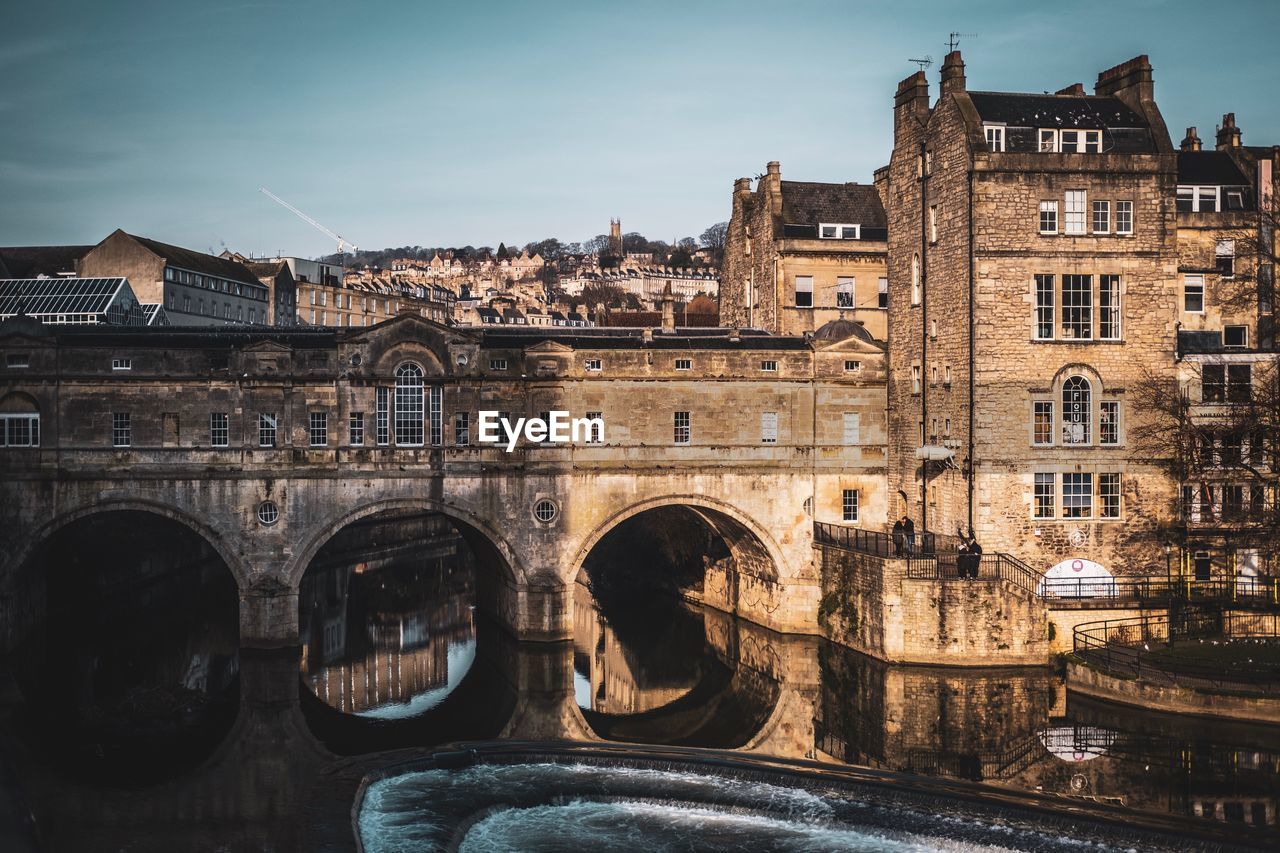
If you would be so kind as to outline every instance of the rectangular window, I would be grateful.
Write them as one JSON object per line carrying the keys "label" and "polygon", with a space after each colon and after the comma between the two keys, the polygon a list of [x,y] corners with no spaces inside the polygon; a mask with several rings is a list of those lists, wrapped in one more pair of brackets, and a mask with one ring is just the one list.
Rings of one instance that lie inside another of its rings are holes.
{"label": "rectangular window", "polygon": [[114,447],[129,447],[131,444],[131,415],[127,412],[114,412],[112,415],[112,442]]}
{"label": "rectangular window", "polygon": [[229,413],[210,413],[210,444],[214,447],[227,447],[229,444]]}
{"label": "rectangular window", "polygon": [[443,439],[442,408],[442,387],[438,385],[433,385],[428,388],[429,409],[430,442],[432,446],[441,446]]}
{"label": "rectangular window", "polygon": [[778,368],[778,362],[775,360],[764,360],[760,362],[760,369],[765,372],[777,372]]}
{"label": "rectangular window", "polygon": [[984,126],[986,141],[991,152],[1001,152],[1005,151],[1005,127],[1001,126],[988,124]]}
{"label": "rectangular window", "polygon": [[918,365],[913,365],[911,369],[912,373],[912,394],[918,394],[921,392],[921,367]]}
{"label": "rectangular window", "polygon": [[850,412],[845,412],[843,415],[843,444],[850,446],[861,444],[860,427],[860,413]]}
{"label": "rectangular window", "polygon": [[1086,191],[1066,191],[1065,196],[1064,227],[1064,233],[1071,235],[1081,235],[1086,233]]}
{"label": "rectangular window", "polygon": [[849,308],[851,309],[855,307],[855,278],[851,277],[837,277],[836,294],[836,307],[841,308]]}
{"label": "rectangular window", "polygon": [[1051,274],[1035,274],[1035,339],[1040,340],[1050,340],[1054,338],[1055,315],[1055,276]]}
{"label": "rectangular window", "polygon": [[1222,335],[1223,343],[1224,347],[1235,348],[1243,348],[1248,346],[1248,326],[1242,325],[1229,325],[1224,327]]}
{"label": "rectangular window", "polygon": [[847,373],[859,372],[861,368],[861,362],[857,360],[845,360],[844,365],[844,371]]}
{"label": "rectangular window", "polygon": [[454,426],[455,430],[454,443],[457,446],[467,446],[469,443],[469,412],[455,412]]}
{"label": "rectangular window", "polygon": [[678,411],[674,413],[674,444],[689,444],[691,437],[690,412],[686,411]]}
{"label": "rectangular window", "polygon": [[1099,339],[1106,340],[1117,340],[1121,339],[1120,277],[1116,275],[1099,275],[1098,303],[1099,313]]}
{"label": "rectangular window", "polygon": [[262,447],[275,447],[275,430],[276,424],[274,412],[265,412],[257,417],[257,446]]}
{"label": "rectangular window", "polygon": [[1058,151],[1058,132],[1053,129],[1040,129],[1038,134],[1039,148],[1040,152],[1049,153]]}
{"label": "rectangular window", "polygon": [[13,447],[39,447],[39,413],[8,413],[0,415],[0,446]]}
{"label": "rectangular window", "polygon": [[1055,473],[1035,473],[1034,478],[1034,498],[1033,517],[1038,518],[1053,518],[1056,498],[1055,491]]}
{"label": "rectangular window", "polygon": [[1219,188],[1215,186],[1180,186],[1177,189],[1176,206],[1177,212],[1219,212]]}
{"label": "rectangular window", "polygon": [[1226,369],[1226,396],[1228,402],[1237,403],[1249,402],[1251,398],[1251,364],[1229,364]]}
{"label": "rectangular window", "polygon": [[1058,234],[1058,201],[1041,201],[1039,207],[1039,230],[1041,234]]}
{"label": "rectangular window", "polygon": [[1092,335],[1092,275],[1069,274],[1062,276],[1062,337],[1070,339],[1090,339]]}
{"label": "rectangular window", "polygon": [[878,308],[884,309],[888,309],[888,281],[887,277],[880,277],[878,280]]}
{"label": "rectangular window", "polygon": [[856,523],[859,519],[859,491],[856,489],[844,489],[842,492],[842,520],[846,522],[851,522]]}
{"label": "rectangular window", "polygon": [[1098,494],[1100,513],[1100,518],[1114,519],[1119,518],[1121,513],[1121,494],[1120,475],[1116,473],[1103,473],[1098,475]]}
{"label": "rectangular window", "polygon": [[1051,445],[1053,441],[1053,403],[1049,401],[1035,401],[1033,405],[1034,409],[1033,443],[1037,445]]}
{"label": "rectangular window", "polygon": [[1110,201],[1094,201],[1092,204],[1092,231],[1096,234],[1106,234],[1110,232],[1111,228]]}
{"label": "rectangular window", "polygon": [[586,419],[597,422],[590,425],[590,433],[586,439],[586,443],[591,444],[602,444],[602,429],[603,417],[602,412],[598,411],[592,412],[586,412]]}
{"label": "rectangular window", "polygon": [[131,359],[127,358],[116,358],[112,360],[112,370],[131,370]]}
{"label": "rectangular window", "polygon": [[1204,313],[1204,280],[1202,275],[1184,275],[1184,311],[1190,313]]}
{"label": "rectangular window", "polygon": [[507,359],[490,359],[489,366],[490,370],[497,371],[506,371],[508,368],[508,363]]}
{"label": "rectangular window", "polygon": [[398,382],[395,388],[394,415],[396,445],[401,446],[422,446],[424,442],[423,426],[425,389],[422,385],[409,382]]}
{"label": "rectangular window", "polygon": [[349,444],[354,447],[364,446],[365,441],[365,417],[363,412],[351,412],[349,416]]}
{"label": "rectangular window", "polygon": [[773,444],[777,442],[778,430],[778,416],[776,412],[761,412],[761,442],[767,444]]}
{"label": "rectangular window", "polygon": [[28,368],[30,364],[29,355],[23,353],[21,354],[11,353],[6,356],[6,366],[9,368]]}
{"label": "rectangular window", "polygon": [[1235,239],[1218,239],[1215,245],[1215,254],[1216,270],[1219,275],[1227,278],[1234,277]]}
{"label": "rectangular window", "polygon": [[691,369],[691,359],[685,358],[677,358],[675,361],[675,370],[680,371],[687,371]]}
{"label": "rectangular window", "polygon": [[328,441],[327,426],[327,412],[309,412],[309,444],[313,447],[320,447],[327,446]]}
{"label": "rectangular window", "polygon": [[1118,401],[1103,401],[1100,405],[1100,443],[1104,445],[1114,445],[1119,444],[1119,429],[1120,405]]}
{"label": "rectangular window", "polygon": [[1133,234],[1133,201],[1116,201],[1115,224],[1115,232],[1118,234]]}
{"label": "rectangular window", "polygon": [[1063,473],[1062,478],[1062,518],[1089,518],[1093,515],[1092,504],[1093,496],[1092,473]]}
{"label": "rectangular window", "polygon": [[1086,130],[1064,129],[1059,132],[1059,150],[1063,153],[1101,153],[1101,130]]}
{"label": "rectangular window", "polygon": [[587,371],[598,372],[602,370],[602,363],[601,359],[595,358],[590,358],[585,360],[585,368]]}
{"label": "rectangular window", "polygon": [[375,423],[375,439],[377,445],[384,446],[389,443],[389,431],[390,389],[386,387],[376,387]]}
{"label": "rectangular window", "polygon": [[798,307],[811,307],[813,303],[813,276],[795,276],[795,305]]}
{"label": "rectangular window", "polygon": [[929,210],[929,237],[930,243],[936,243],[938,239],[938,205],[932,205]]}

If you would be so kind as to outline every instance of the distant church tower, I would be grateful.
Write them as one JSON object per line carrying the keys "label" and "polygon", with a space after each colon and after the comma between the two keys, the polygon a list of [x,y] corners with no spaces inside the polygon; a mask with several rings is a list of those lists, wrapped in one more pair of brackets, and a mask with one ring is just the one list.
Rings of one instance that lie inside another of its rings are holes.
{"label": "distant church tower", "polygon": [[620,219],[611,218],[610,223],[610,236],[609,241],[610,253],[618,258],[622,258],[624,254],[623,249],[623,242]]}

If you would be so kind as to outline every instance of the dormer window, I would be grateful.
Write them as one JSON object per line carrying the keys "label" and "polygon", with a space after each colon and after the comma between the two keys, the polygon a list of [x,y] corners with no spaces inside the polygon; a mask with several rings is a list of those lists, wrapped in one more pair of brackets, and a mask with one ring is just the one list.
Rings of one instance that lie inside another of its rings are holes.
{"label": "dormer window", "polygon": [[852,224],[839,224],[823,223],[819,225],[819,235],[821,239],[832,239],[855,240],[860,239],[860,225]]}
{"label": "dormer window", "polygon": [[1216,212],[1220,211],[1219,202],[1219,194],[1220,188],[1216,186],[1187,186],[1181,185],[1177,187],[1176,208],[1178,212]]}
{"label": "dormer window", "polygon": [[1005,152],[1005,125],[986,124],[984,127],[986,139],[990,151],[995,152]]}
{"label": "dormer window", "polygon": [[1101,130],[1059,129],[1041,128],[1038,135],[1040,151],[1046,153],[1101,153]]}

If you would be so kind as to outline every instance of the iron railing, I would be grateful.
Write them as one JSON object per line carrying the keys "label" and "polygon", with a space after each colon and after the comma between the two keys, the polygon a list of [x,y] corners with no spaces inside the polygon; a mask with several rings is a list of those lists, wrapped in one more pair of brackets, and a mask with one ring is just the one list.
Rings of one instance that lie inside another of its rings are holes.
{"label": "iron railing", "polygon": [[[1192,605],[1169,613],[1087,623],[1075,627],[1073,634],[1073,650],[1077,659],[1124,678],[1139,678],[1150,682],[1202,688],[1213,688],[1265,695],[1280,695],[1280,661],[1273,656],[1275,644],[1280,641],[1280,612],[1227,612]],[[1200,646],[1207,643],[1238,648],[1237,656],[1206,660],[1196,649],[1183,655],[1176,654],[1177,648]],[[1250,654],[1251,648],[1259,643],[1256,656]]]}
{"label": "iron railing", "polygon": [[[823,522],[814,522],[814,539],[816,543],[828,545],[866,554],[883,557],[907,556],[908,546],[905,539],[900,549],[894,542],[892,535],[886,532]],[[927,531],[915,533],[914,546],[910,548],[910,553],[925,554],[932,554],[939,545],[937,534]]]}
{"label": "iron railing", "polygon": [[957,579],[987,581],[1002,579],[1008,581],[1034,595],[1039,595],[1037,587],[1042,575],[1010,554],[996,553],[976,555],[954,552],[907,558],[907,577],[911,579]]}
{"label": "iron railing", "polygon": [[1078,578],[1046,579],[1041,582],[1039,593],[1045,599],[1056,602],[1122,606],[1167,606],[1174,602],[1211,602],[1236,604],[1243,607],[1271,607],[1280,605],[1280,578],[1266,576],[1200,581],[1187,577],[1152,576],[1137,578]]}

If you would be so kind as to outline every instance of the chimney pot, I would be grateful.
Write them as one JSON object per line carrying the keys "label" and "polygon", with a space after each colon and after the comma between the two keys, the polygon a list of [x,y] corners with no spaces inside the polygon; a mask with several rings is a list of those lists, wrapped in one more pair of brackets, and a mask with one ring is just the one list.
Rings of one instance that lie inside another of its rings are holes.
{"label": "chimney pot", "polygon": [[1222,126],[1218,129],[1216,137],[1216,146],[1218,150],[1223,150],[1241,147],[1241,136],[1242,132],[1236,124],[1234,113],[1225,113],[1223,117]]}
{"label": "chimney pot", "polygon": [[941,83],[940,92],[944,95],[953,92],[961,92],[965,91],[966,80],[965,75],[965,66],[959,49],[951,52],[945,57],[941,71]]}
{"label": "chimney pot", "polygon": [[1202,148],[1202,143],[1197,133],[1197,128],[1193,126],[1186,129],[1186,135],[1180,145],[1182,151],[1200,151]]}

